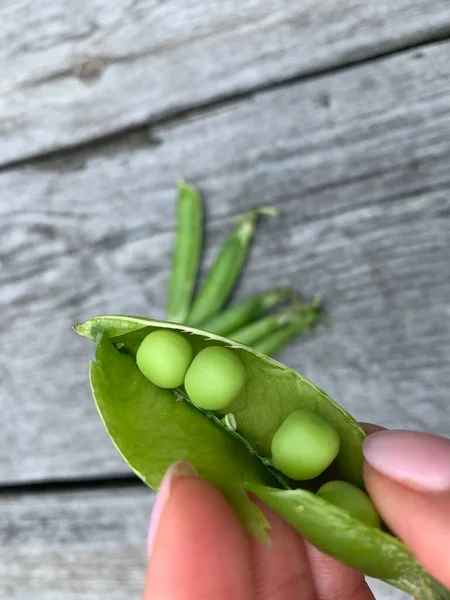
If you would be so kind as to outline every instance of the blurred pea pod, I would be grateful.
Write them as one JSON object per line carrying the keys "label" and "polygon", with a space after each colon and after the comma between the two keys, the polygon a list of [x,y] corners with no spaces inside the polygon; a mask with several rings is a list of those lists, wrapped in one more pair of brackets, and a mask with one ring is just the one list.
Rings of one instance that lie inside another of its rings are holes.
{"label": "blurred pea pod", "polygon": [[235,331],[228,333],[228,337],[236,341],[254,348],[260,352],[265,354],[272,355],[297,336],[303,333],[309,333],[317,322],[323,317],[319,307],[321,302],[315,298],[310,305],[303,305],[296,303],[279,312],[261,318]]}
{"label": "blurred pea pod", "polygon": [[200,263],[202,248],[202,207],[201,198],[197,190],[191,185],[181,180],[178,185],[177,214],[177,229],[167,301],[167,307],[166,312],[168,321],[177,322],[184,322],[190,310],[194,288],[196,283]]}
{"label": "blurred pea pod", "polygon": [[246,260],[250,244],[254,234],[257,221],[259,216],[264,214],[271,215],[276,215],[277,211],[270,207],[259,207],[252,210],[239,219],[235,230],[227,240],[218,255],[194,301],[193,305],[186,322],[191,325],[198,325],[219,312],[228,299],[238,279]]}
{"label": "blurred pea pod", "polygon": [[214,316],[201,323],[201,328],[219,335],[225,335],[242,327],[277,305],[288,299],[294,299],[296,295],[295,291],[290,288],[283,287],[273,289],[261,294],[256,295],[246,298],[231,306]]}
{"label": "blurred pea pod", "polygon": [[263,317],[235,331],[230,332],[228,336],[232,339],[245,345],[252,346],[259,340],[277,330],[281,327],[290,323],[296,316],[296,310],[291,306],[277,313]]}
{"label": "blurred pea pod", "polygon": [[[97,343],[96,358],[90,365],[91,388],[102,419],[116,447],[136,474],[153,489],[158,489],[166,469],[176,460],[188,460],[196,467],[200,475],[218,488],[232,505],[247,531],[258,540],[266,543],[269,525],[263,514],[243,491],[250,490],[275,510],[311,543],[327,554],[373,577],[379,578],[422,600],[450,600],[450,592],[428,574],[399,539],[375,527],[366,524],[315,494],[324,481],[339,480],[362,487],[362,444],[365,434],[356,420],[320,389],[302,375],[241,343],[190,327],[138,317],[103,316],[74,327],[79,334]],[[195,356],[205,348],[221,346],[231,349],[243,364],[247,374],[246,384],[226,409],[212,412],[193,406],[183,387],[171,390],[161,389],[145,378],[136,366],[136,353],[142,342],[151,332],[162,329],[175,331],[189,340]],[[271,463],[271,442],[280,425],[295,411],[303,409],[314,413],[334,427],[339,436],[340,444],[337,456],[331,465],[319,478],[306,482],[295,482],[282,476]]]}
{"label": "blurred pea pod", "polygon": [[249,344],[257,351],[270,356],[274,355],[296,338],[300,334],[310,333],[318,322],[326,318],[320,307],[321,300],[317,298],[308,306],[306,306],[292,315],[288,322],[282,323],[276,328]]}

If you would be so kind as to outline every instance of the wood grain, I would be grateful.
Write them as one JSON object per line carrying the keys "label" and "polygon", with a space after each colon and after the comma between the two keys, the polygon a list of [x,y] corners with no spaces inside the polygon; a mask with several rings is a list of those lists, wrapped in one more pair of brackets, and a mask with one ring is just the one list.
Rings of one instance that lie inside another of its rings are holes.
{"label": "wood grain", "polygon": [[0,5],[0,61],[2,77],[0,84],[0,164],[52,151],[167,117],[197,106],[278,82],[366,59],[387,52],[448,36],[450,32],[450,6],[447,0],[378,0],[331,0],[292,2],[288,0],[211,0],[205,3],[194,0],[96,0],[74,4],[63,0],[43,0],[36,2],[5,0]]}
{"label": "wood grain", "polygon": [[[0,596],[9,600],[99,600],[127,600],[140,598],[144,579],[146,555],[146,541],[149,516],[154,497],[146,488],[126,489],[112,488],[88,492],[71,492],[0,496]],[[371,581],[371,587],[375,591],[377,600],[406,600],[406,595],[378,581]]]}
{"label": "wood grain", "polygon": [[293,284],[308,295],[323,294],[334,323],[290,347],[280,358],[322,386],[358,418],[390,426],[419,428],[449,434],[448,408],[450,333],[449,307],[450,183],[450,115],[449,76],[450,44],[442,43],[313,80],[268,92],[191,119],[154,129],[150,140],[140,135],[64,158],[44,161],[0,174],[0,283],[2,291],[0,302],[0,402],[1,414],[0,480],[4,482],[73,478],[128,472],[103,431],[91,399],[86,366],[94,348],[71,331],[71,324],[101,313],[148,314],[162,318],[173,237],[175,182],[181,175],[199,185],[206,195],[209,215],[206,266],[228,232],[235,216],[264,201],[279,206],[281,217],[263,221],[240,293],[256,292],[272,285]]}
{"label": "wood grain", "polygon": [[87,492],[66,492],[55,494],[28,494],[24,496],[0,496],[0,537],[1,541],[0,558],[0,596],[9,600],[82,600],[127,600],[141,597],[145,568],[147,531],[150,512],[154,497],[150,491],[142,487],[134,490],[115,489]]}

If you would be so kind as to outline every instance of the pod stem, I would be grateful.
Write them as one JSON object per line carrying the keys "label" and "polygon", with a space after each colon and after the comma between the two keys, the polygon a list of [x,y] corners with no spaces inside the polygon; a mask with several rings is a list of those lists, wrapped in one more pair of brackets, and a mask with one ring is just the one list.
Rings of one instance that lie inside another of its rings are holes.
{"label": "pod stem", "polygon": [[272,216],[276,216],[280,213],[277,208],[270,206],[262,206],[258,207],[255,207],[246,213],[242,215],[236,219],[235,226],[238,228],[242,226],[251,227],[251,233],[253,233],[259,216],[264,215]]}

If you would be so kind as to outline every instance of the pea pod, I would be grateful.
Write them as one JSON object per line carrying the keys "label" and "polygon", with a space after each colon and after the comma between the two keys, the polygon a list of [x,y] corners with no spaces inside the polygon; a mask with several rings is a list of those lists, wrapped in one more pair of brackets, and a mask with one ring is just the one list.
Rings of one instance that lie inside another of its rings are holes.
{"label": "pea pod", "polygon": [[320,550],[346,564],[369,576],[383,580],[422,600],[449,600],[450,591],[425,572],[402,542],[393,536],[352,517],[348,513],[306,490],[280,490],[261,485],[248,484],[246,488],[260,498],[270,507],[276,511],[302,535]]}
{"label": "pea pod", "polygon": [[167,320],[175,322],[184,322],[189,312],[200,263],[202,244],[202,207],[200,195],[195,188],[182,180],[178,185],[179,190],[177,204],[177,229],[167,301]]}
{"label": "pea pod", "polygon": [[317,304],[314,300],[311,305],[306,307],[301,311],[294,315],[286,323],[281,323],[281,327],[275,328],[263,337],[259,338],[250,344],[256,351],[270,356],[274,355],[299,335],[311,332],[315,324],[324,316],[320,309],[319,310]]}
{"label": "pea pod", "polygon": [[237,330],[245,326],[251,321],[259,317],[265,312],[288,299],[294,299],[296,296],[294,291],[290,288],[276,288],[263,293],[245,298],[239,302],[231,306],[214,316],[201,323],[201,328],[219,335],[225,335]]}
{"label": "pea pod", "polygon": [[262,317],[259,319],[244,326],[236,331],[232,331],[227,335],[233,340],[246,345],[252,346],[261,339],[269,335],[278,330],[282,327],[291,323],[296,317],[296,311],[291,307],[289,307],[277,313]]}
{"label": "pea pod", "polygon": [[227,301],[238,279],[246,260],[250,244],[254,234],[257,220],[260,214],[276,215],[276,210],[270,207],[260,207],[252,210],[239,219],[235,230],[227,240],[219,253],[194,301],[191,311],[186,322],[191,325],[198,325],[218,312]]}
{"label": "pea pod", "polygon": [[[97,342],[96,360],[90,366],[91,387],[102,419],[116,447],[131,467],[150,487],[157,489],[167,467],[175,460],[190,460],[204,478],[220,489],[235,509],[247,531],[261,541],[267,540],[268,523],[256,505],[250,501],[244,490],[252,491],[292,524],[306,539],[337,559],[374,577],[382,579],[423,600],[450,600],[450,593],[425,572],[405,546],[393,536],[363,523],[313,493],[327,480],[341,480],[363,487],[361,473],[363,460],[361,447],[364,433],[358,423],[323,391],[301,375],[272,359],[234,341],[190,327],[137,317],[103,316],[74,327],[78,333]],[[229,406],[222,411],[209,412],[196,407],[189,401],[183,388],[167,390],[156,387],[141,374],[136,365],[135,357],[142,340],[151,332],[160,329],[175,330],[189,339],[195,354],[212,345],[232,348],[246,368],[247,382]],[[323,476],[306,484],[309,489],[296,489],[299,484],[281,476],[270,463],[270,446],[274,434],[289,415],[302,408],[318,414],[336,428],[341,442],[337,458]]]}

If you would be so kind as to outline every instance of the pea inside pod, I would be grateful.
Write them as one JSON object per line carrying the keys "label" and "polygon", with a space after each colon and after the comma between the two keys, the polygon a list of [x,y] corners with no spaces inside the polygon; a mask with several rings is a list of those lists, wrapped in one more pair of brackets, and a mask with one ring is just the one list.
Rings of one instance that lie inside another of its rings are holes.
{"label": "pea inside pod", "polygon": [[339,452],[340,440],[336,429],[327,421],[310,410],[297,410],[287,417],[275,434],[272,441],[272,458],[274,466],[287,476],[295,480],[308,480],[316,478],[327,469],[334,460]]}
{"label": "pea inside pod", "polygon": [[[97,343],[96,360],[90,366],[90,377],[93,394],[105,425],[117,448],[134,471],[152,488],[157,489],[168,466],[175,460],[191,460],[201,476],[213,484],[226,496],[249,533],[258,539],[265,541],[268,524],[256,505],[249,500],[244,490],[251,490],[289,522],[309,541],[326,553],[371,576],[383,579],[416,597],[431,600],[450,600],[450,594],[422,568],[401,541],[389,534],[365,523],[308,490],[315,482],[296,482],[284,476],[272,463],[272,442],[281,424],[297,411],[310,411],[334,427],[339,439],[339,452],[323,475],[327,481],[340,480],[363,488],[361,447],[364,433],[358,423],[323,391],[304,377],[272,359],[236,342],[194,328],[137,317],[106,316],[96,318],[76,327],[76,331]],[[213,412],[190,403],[187,389],[162,389],[143,376],[136,365],[136,354],[146,336],[159,329],[176,332],[189,340],[197,357],[206,348],[220,347],[232,351],[244,365],[246,376],[245,384],[227,407]],[[227,427],[223,416],[233,414],[233,427]]]}
{"label": "pea inside pod", "polygon": [[136,354],[136,362],[138,367],[147,379],[159,387],[166,389],[175,388],[182,385],[189,366],[193,358],[193,349],[188,340],[179,333],[162,329],[148,334],[141,343]]}
{"label": "pea inside pod", "polygon": [[191,401],[196,405],[206,410],[217,410],[226,408],[240,392],[244,386],[247,378],[246,369],[239,357],[232,350],[218,346],[205,348],[198,353],[187,371],[185,379],[185,389]]}
{"label": "pea inside pod", "polygon": [[346,511],[351,515],[370,526],[378,528],[381,526],[381,520],[372,502],[369,497],[365,492],[353,485],[343,481],[329,481],[319,488],[317,495],[329,502],[341,508]]}

